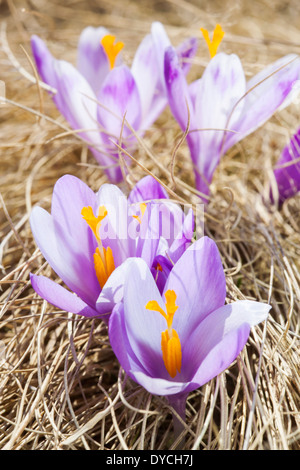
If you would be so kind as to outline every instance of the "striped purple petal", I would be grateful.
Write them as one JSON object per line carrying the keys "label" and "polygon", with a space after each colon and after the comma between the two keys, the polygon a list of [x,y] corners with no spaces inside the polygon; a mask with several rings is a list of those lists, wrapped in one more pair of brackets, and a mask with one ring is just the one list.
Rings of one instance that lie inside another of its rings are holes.
{"label": "striped purple petal", "polygon": [[100,315],[96,310],[86,303],[76,295],[68,291],[64,288],[58,284],[51,280],[43,276],[39,276],[32,274],[30,276],[32,286],[39,296],[46,300],[51,304],[65,311],[87,317],[96,317]]}
{"label": "striped purple petal", "polygon": [[97,96],[103,82],[110,70],[110,66],[109,61],[102,45],[101,44],[101,39],[110,32],[104,27],[96,27],[89,26],[84,28],[80,35],[78,43],[77,66],[78,71],[82,74],[89,83]]}
{"label": "striped purple petal", "polygon": [[[292,137],[289,143],[285,146],[279,159],[274,169],[274,173],[277,184],[279,202],[282,203],[286,199],[291,197],[300,191],[300,128]],[[273,193],[272,197],[273,201],[277,196]]]}

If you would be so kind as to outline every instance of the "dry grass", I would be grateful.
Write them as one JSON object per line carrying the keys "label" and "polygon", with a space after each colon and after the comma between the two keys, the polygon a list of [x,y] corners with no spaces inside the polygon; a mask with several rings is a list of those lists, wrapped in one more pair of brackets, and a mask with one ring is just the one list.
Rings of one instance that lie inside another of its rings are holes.
{"label": "dry grass", "polygon": [[[38,251],[31,234],[28,220],[32,205],[39,203],[49,210],[53,185],[60,176],[69,172],[79,177],[96,190],[106,180],[102,172],[84,146],[74,135],[59,136],[67,128],[46,92],[34,84],[34,73],[21,44],[30,54],[29,39],[34,32],[46,39],[55,55],[74,62],[78,33],[88,24],[108,26],[126,45],[126,57],[130,63],[136,46],[155,19],[162,21],[175,45],[183,36],[200,35],[199,26],[212,28],[218,20],[226,31],[223,51],[239,53],[248,76],[286,53],[300,52],[299,5],[297,1],[246,0],[221,2],[176,0],[160,1],[80,1],[9,0],[0,2],[1,28],[0,62],[1,78],[6,84],[7,103],[0,108],[0,235],[1,300],[0,323],[0,344],[6,348],[0,359],[0,449],[173,449],[171,411],[163,398],[151,396],[139,386],[125,377],[110,347],[105,325],[99,321],[80,318],[54,308],[38,297],[30,286],[29,272],[39,272],[55,280],[56,276]],[[211,199],[205,218],[205,230],[218,244],[226,270],[229,299],[249,298],[271,303],[273,307],[268,321],[254,329],[244,350],[229,370],[188,397],[184,449],[300,449],[300,366],[299,343],[300,303],[300,196],[293,197],[280,210],[263,203],[272,179],[271,169],[287,139],[300,124],[299,106],[292,105],[235,148],[224,157],[213,181]],[[174,144],[181,134],[167,109],[143,140],[152,155],[141,146],[135,157],[171,187],[170,166]],[[192,189],[191,167],[184,144],[177,153],[175,161],[176,193],[190,203],[197,201]],[[193,69],[194,76],[200,76],[209,56],[202,42]],[[133,164],[131,182],[145,173]]]}

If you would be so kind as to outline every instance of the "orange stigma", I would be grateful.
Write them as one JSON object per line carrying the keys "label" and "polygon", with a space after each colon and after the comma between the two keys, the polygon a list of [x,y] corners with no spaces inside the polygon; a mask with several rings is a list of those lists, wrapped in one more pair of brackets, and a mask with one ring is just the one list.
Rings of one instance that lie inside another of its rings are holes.
{"label": "orange stigma", "polygon": [[108,58],[110,64],[110,68],[113,69],[115,62],[117,56],[124,46],[124,42],[116,42],[115,44],[115,36],[109,34],[104,36],[101,40],[101,44],[103,47]]}
{"label": "orange stigma", "polygon": [[161,333],[161,344],[163,360],[168,373],[173,378],[176,376],[177,372],[181,372],[182,353],[180,340],[177,332],[172,327],[173,319],[174,315],[178,308],[179,307],[175,304],[177,296],[174,290],[168,290],[165,292],[166,304],[165,302],[166,312],[160,307],[157,301],[149,301],[145,307],[145,309],[159,312],[165,319],[167,323],[167,329]]}
{"label": "orange stigma", "polygon": [[92,230],[98,242],[98,240],[100,240],[99,234],[98,234],[101,223],[102,220],[106,217],[107,213],[105,206],[100,206],[98,210],[98,215],[94,216],[93,210],[91,206],[87,206],[89,207],[83,207],[81,214],[83,218],[87,223]]}
{"label": "orange stigma", "polygon": [[158,271],[163,272],[163,269],[160,263],[157,262],[156,269]]}
{"label": "orange stigma", "polygon": [[203,28],[200,28],[200,29],[207,44],[210,54],[211,58],[212,58],[216,55],[218,47],[219,47],[220,43],[221,43],[225,33],[222,29],[221,25],[217,24],[214,30],[213,35],[212,42],[210,39],[209,34],[207,30]]}
{"label": "orange stigma", "polygon": [[81,214],[83,218],[89,226],[93,232],[98,243],[98,246],[93,256],[94,260],[94,266],[97,278],[101,288],[104,286],[107,280],[115,268],[114,259],[112,251],[110,247],[104,248],[100,237],[99,230],[102,220],[106,217],[107,213],[105,206],[100,206],[98,209],[98,215],[96,216],[94,215],[92,207],[89,206],[82,209]]}

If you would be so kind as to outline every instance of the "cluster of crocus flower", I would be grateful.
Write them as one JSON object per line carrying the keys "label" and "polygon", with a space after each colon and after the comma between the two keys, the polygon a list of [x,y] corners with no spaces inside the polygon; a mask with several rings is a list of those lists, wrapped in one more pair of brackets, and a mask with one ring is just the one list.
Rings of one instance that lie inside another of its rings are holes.
{"label": "cluster of crocus flower", "polygon": [[[127,198],[117,186],[112,184],[103,184],[96,194],[82,180],[70,175],[65,175],[55,183],[50,214],[38,205],[33,209],[30,219],[32,232],[40,250],[53,269],[75,296],[62,286],[43,276],[31,274],[31,281],[34,288],[39,295],[61,309],[88,317],[101,317],[105,319],[115,304],[122,299],[125,269],[132,258],[139,257],[145,261],[162,288],[173,263],[177,261],[191,242],[194,231],[194,219],[191,209],[186,215],[179,206],[169,201],[167,193],[153,177],[147,176],[136,185]],[[154,203],[153,198],[160,199],[160,203]]]}
{"label": "cluster of crocus flower", "polygon": [[[42,39],[34,35],[31,39],[32,52],[39,73],[43,81],[57,91],[52,95],[56,106],[79,136],[87,142],[95,158],[104,168],[111,182],[119,182],[122,178],[116,143],[128,152],[132,152],[136,144],[137,135],[141,136],[155,121],[167,104],[167,97],[164,79],[164,50],[171,44],[162,23],[156,22],[152,24],[151,33],[144,38],[137,50],[130,69],[122,60],[120,53],[124,45],[120,42],[115,43],[115,38],[104,28],[87,27],[81,33],[78,44],[77,67],[66,61],[55,59]],[[197,49],[197,41],[192,38],[181,43],[175,50],[184,75],[188,72],[190,65],[189,58],[193,57]]]}
{"label": "cluster of crocus flower", "polygon": [[[265,320],[271,307],[267,304],[248,300],[226,303],[226,281],[218,246],[207,235],[195,241],[195,220],[191,208],[187,213],[169,199],[167,191],[151,175],[141,179],[127,196],[113,183],[120,181],[121,173],[116,145],[129,151],[134,149],[137,137],[150,127],[168,103],[183,132],[188,128],[187,141],[195,172],[195,185],[207,197],[214,172],[222,155],[231,147],[264,123],[276,110],[290,103],[295,81],[300,77],[300,59],[293,55],[284,57],[247,81],[238,55],[217,52],[225,33],[218,24],[211,41],[206,30],[202,31],[209,48],[211,59],[201,78],[188,85],[186,78],[190,60],[196,52],[197,41],[193,37],[174,49],[161,23],[156,22],[138,48],[130,69],[121,59],[122,45],[103,28],[86,28],[79,38],[77,68],[65,61],[55,59],[39,37],[32,37],[32,48],[38,71],[42,79],[57,92],[52,96],[57,107],[80,137],[85,140],[99,163],[104,166],[111,183],[103,184],[96,193],[78,178],[67,174],[58,180],[53,191],[51,214],[38,206],[33,209],[30,219],[33,235],[43,255],[66,287],[44,276],[31,274],[32,286],[41,297],[62,310],[87,317],[97,317],[107,323],[111,345],[122,367],[131,378],[151,393],[165,396],[183,419],[187,395],[226,369],[236,358],[247,342],[251,327]],[[280,195],[286,198],[291,180],[299,190],[299,165],[286,165],[299,156],[299,136],[295,135],[275,170]]]}
{"label": "cluster of crocus flower", "polygon": [[84,183],[74,176],[66,175],[58,180],[53,191],[51,214],[37,205],[33,210],[30,219],[33,235],[40,250],[53,269],[65,284],[67,288],[42,275],[31,274],[31,284],[39,295],[60,309],[87,317],[97,317],[107,322],[111,345],[121,365],[129,376],[151,393],[166,396],[183,418],[186,398],[189,392],[199,387],[226,369],[238,355],[246,343],[252,326],[266,319],[270,306],[259,302],[241,301],[225,305],[226,285],[222,263],[216,243],[206,236],[194,241],[194,218],[190,210],[186,215],[180,207],[169,200],[166,192],[154,178],[148,176],[139,181],[127,198],[115,184],[103,184],[96,194]]}
{"label": "cluster of crocus flower", "polygon": [[188,84],[186,76],[197,49],[197,39],[191,37],[176,48],[172,46],[162,24],[154,21],[149,33],[139,45],[130,68],[123,62],[121,54],[124,44],[118,41],[104,28],[87,27],[81,33],[78,44],[77,67],[65,61],[54,58],[43,41],[35,35],[31,41],[33,54],[38,71],[43,81],[56,90],[53,99],[58,109],[81,138],[87,142],[95,158],[103,167],[111,182],[119,182],[123,177],[119,160],[119,148],[125,148],[127,153],[136,149],[137,135],[141,136],[154,122],[168,103],[175,118],[183,131],[188,130],[187,141],[195,175],[195,185],[207,201],[214,173],[222,156],[235,144],[264,124],[275,112],[290,103],[294,87],[300,77],[300,59],[295,53],[283,57],[267,67],[247,81],[239,57],[235,54],[216,53],[225,33],[220,25],[216,26],[211,40],[207,30],[200,28],[208,46],[211,58],[201,78]]}

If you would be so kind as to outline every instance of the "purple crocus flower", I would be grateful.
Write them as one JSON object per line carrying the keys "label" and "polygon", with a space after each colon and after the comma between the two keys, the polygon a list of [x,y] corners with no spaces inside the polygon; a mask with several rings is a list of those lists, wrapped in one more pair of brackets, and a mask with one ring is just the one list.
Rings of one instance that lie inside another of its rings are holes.
{"label": "purple crocus flower", "polygon": [[[151,269],[157,255],[161,253],[161,236],[164,224],[170,224],[175,231],[175,236],[170,239],[166,254],[173,251],[172,246],[178,242],[179,237],[183,237],[181,227],[175,224],[173,207],[166,213],[161,214],[160,204],[148,203],[131,204],[119,188],[112,184],[103,184],[96,194],[84,183],[74,176],[66,175],[59,179],[55,185],[52,200],[51,214],[36,205],[30,216],[31,228],[36,242],[42,253],[53,269],[70,290],[67,289],[45,277],[31,274],[32,286],[40,296],[59,308],[77,314],[89,317],[99,316],[110,313],[114,305],[122,299],[122,289],[125,269],[132,257],[141,257]],[[130,201],[136,201],[151,192],[162,197],[168,197],[156,180],[149,176],[140,181],[129,196]],[[187,226],[186,219],[192,221],[189,216],[180,219]],[[188,244],[185,237],[182,243]],[[182,216],[182,212],[176,214]]]}
{"label": "purple crocus flower", "polygon": [[147,203],[152,200],[159,204],[158,210],[160,219],[160,237],[158,249],[151,268],[152,273],[160,290],[162,290],[169,274],[174,265],[191,243],[192,238],[194,237],[195,223],[194,214],[191,207],[185,215],[180,206],[172,202],[168,201],[168,195],[166,191],[155,179],[150,176],[143,177],[131,192],[128,198],[128,203],[135,207],[143,202]]}
{"label": "purple crocus flower", "polygon": [[[289,143],[284,148],[274,170],[274,173],[277,184],[278,198],[279,203],[282,204],[286,199],[291,197],[300,191],[300,129],[292,136]],[[271,200],[275,199],[273,192],[271,193]]]}
{"label": "purple crocus flower", "polygon": [[229,367],[243,348],[249,336],[251,327],[266,319],[271,306],[259,302],[244,300],[224,305],[226,293],[225,277],[219,252],[214,241],[204,236],[189,247],[174,266],[170,273],[161,295],[146,263],[139,259],[134,259],[127,269],[123,301],[115,306],[109,320],[109,336],[112,347],[122,367],[131,378],[145,388],[150,393],[167,397],[172,406],[184,417],[185,403],[188,393],[203,385]]}
{"label": "purple crocus flower", "polygon": [[233,54],[218,53],[211,59],[204,72],[202,78],[188,85],[179,65],[177,57],[173,48],[169,47],[165,53],[165,77],[170,107],[182,130],[186,130],[188,122],[188,111],[190,119],[189,132],[187,139],[191,158],[194,165],[196,188],[205,195],[209,195],[209,188],[213,175],[222,155],[235,144],[265,123],[279,107],[287,105],[294,85],[300,74],[300,61],[298,56],[291,54],[283,57],[270,65],[246,82],[245,74],[238,56]]}
{"label": "purple crocus flower", "polygon": [[[31,38],[33,57],[42,80],[58,91],[53,96],[54,103],[72,127],[88,144],[97,161],[106,168],[107,175],[112,182],[118,182],[123,178],[118,162],[118,151],[113,142],[117,142],[129,151],[133,151],[136,144],[136,138],[130,127],[141,136],[154,122],[167,104],[167,100],[163,74],[164,66],[164,50],[171,45],[162,23],[156,22],[152,24],[151,33],[146,36],[137,49],[131,68],[124,64],[119,54],[123,43],[114,43],[114,39],[105,28],[86,27],[81,33],[78,46],[77,69],[67,61],[54,59],[43,41],[35,35]],[[187,59],[195,55],[197,44],[193,38],[182,43],[177,50],[177,56],[183,73],[187,73],[190,64]],[[122,133],[122,142],[119,141]]]}

